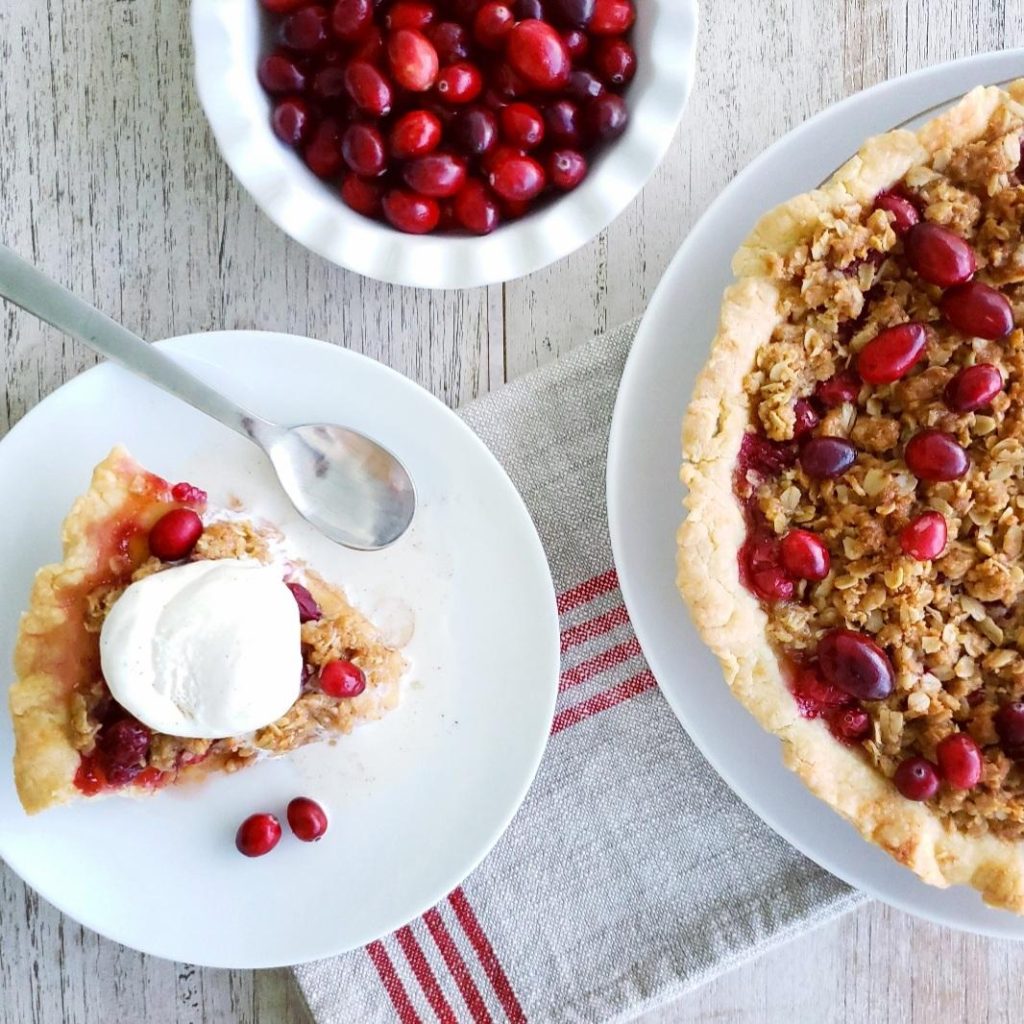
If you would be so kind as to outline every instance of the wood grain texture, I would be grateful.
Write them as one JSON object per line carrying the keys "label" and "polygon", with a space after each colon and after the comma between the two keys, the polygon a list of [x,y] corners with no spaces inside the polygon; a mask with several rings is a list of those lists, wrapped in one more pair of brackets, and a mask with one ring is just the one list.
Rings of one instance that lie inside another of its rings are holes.
{"label": "wood grain texture", "polygon": [[[0,0],[0,238],[94,303],[150,338],[215,328],[263,327],[313,335],[368,353],[412,377],[454,406],[559,355],[581,339],[641,312],[672,255],[697,217],[734,174],[783,132],[845,95],[896,74],[956,56],[1024,44],[1024,16],[1018,4],[980,0],[706,0],[703,7],[697,85],[673,148],[645,191],[603,235],[557,266],[505,287],[433,294],[381,285],[331,266],[290,241],[261,215],[218,158],[192,89],[186,3],[130,0]],[[1017,1016],[1024,947],[951,933],[872,904],[715,981],[645,1019],[647,1024],[696,1021],[922,1022],[976,1020],[1008,1022]],[[110,1021],[197,1024],[309,1024],[309,1016],[288,972],[209,971],[147,957],[109,942],[66,919],[0,866],[0,1024],[90,1024]],[[0,308],[0,434],[57,386],[95,361],[87,352],[5,305]]]}

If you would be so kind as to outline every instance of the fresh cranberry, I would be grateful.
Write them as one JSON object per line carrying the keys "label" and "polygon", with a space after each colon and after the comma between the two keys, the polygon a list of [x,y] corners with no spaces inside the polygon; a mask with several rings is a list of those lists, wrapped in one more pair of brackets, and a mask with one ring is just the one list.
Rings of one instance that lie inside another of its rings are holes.
{"label": "fresh cranberry", "polygon": [[383,139],[378,129],[367,124],[354,124],[349,126],[342,138],[342,153],[346,163],[356,174],[366,178],[378,177],[386,169],[387,159]]}
{"label": "fresh cranberry", "polygon": [[304,4],[307,0],[261,0],[263,6],[268,12],[279,15],[291,13],[296,10]]}
{"label": "fresh cranberry", "polygon": [[834,737],[842,742],[851,744],[865,740],[872,732],[872,721],[870,715],[864,710],[860,708],[842,708],[827,714],[827,723],[829,730]]}
{"label": "fresh cranberry", "polygon": [[620,136],[628,124],[628,110],[624,101],[620,96],[610,93],[606,93],[591,100],[584,108],[584,123],[589,137],[603,143]]}
{"label": "fresh cranberry", "polygon": [[834,408],[846,403],[855,403],[859,394],[861,383],[859,378],[853,370],[845,370],[835,374],[830,378],[818,384],[814,395],[826,408]]}
{"label": "fresh cranberry", "polygon": [[288,48],[301,53],[312,53],[324,48],[330,39],[329,16],[327,9],[318,5],[311,5],[296,11],[284,19],[280,26],[279,35],[281,43]]}
{"label": "fresh cranberry", "polygon": [[543,167],[531,157],[525,154],[512,153],[504,156],[494,164],[489,176],[489,182],[492,189],[502,198],[511,201],[528,201],[540,194],[546,183],[546,177]]}
{"label": "fresh cranberry", "polygon": [[442,127],[440,119],[434,114],[425,110],[413,110],[399,117],[390,131],[389,142],[391,151],[396,158],[404,160],[429,153],[436,149],[442,137]]}
{"label": "fresh cranberry", "polygon": [[923,757],[909,757],[900,763],[893,776],[894,785],[904,798],[915,801],[924,801],[930,799],[937,793],[940,783],[939,776],[935,766]]}
{"label": "fresh cranberry", "polygon": [[767,602],[780,602],[792,600],[795,593],[795,583],[782,568],[777,566],[757,570],[751,573],[751,581],[756,595]]}
{"label": "fresh cranberry", "polygon": [[800,464],[806,474],[813,479],[831,479],[841,475],[852,466],[856,459],[857,453],[855,448],[848,440],[839,437],[823,436],[811,438],[805,442],[800,450],[799,459]]}
{"label": "fresh cranberry", "polygon": [[794,405],[794,439],[801,439],[812,432],[820,422],[820,418],[812,403],[806,399],[798,399]]}
{"label": "fresh cranberry", "polygon": [[894,231],[899,235],[904,234],[920,221],[920,217],[917,209],[911,201],[895,192],[882,192],[876,198],[874,207],[884,210],[892,215],[892,223]]}
{"label": "fresh cranberry", "polygon": [[321,805],[309,798],[303,797],[298,797],[291,800],[287,807],[287,820],[290,828],[297,838],[305,842],[311,842],[319,840],[326,832],[328,825],[328,819]]}
{"label": "fresh cranberry", "polygon": [[126,785],[135,779],[145,767],[151,740],[150,729],[129,715],[102,727],[96,739],[97,748],[102,756],[106,778],[109,784],[115,786]]}
{"label": "fresh cranberry", "polygon": [[335,660],[322,666],[319,675],[319,682],[321,690],[329,696],[336,698],[353,698],[364,692],[366,685],[365,675],[359,667],[350,661],[342,660]]}
{"label": "fresh cranberry", "polygon": [[940,300],[940,307],[944,317],[952,325],[967,335],[994,340],[1004,338],[1014,327],[1013,311],[1009,301],[1001,292],[980,281],[973,280],[947,289]]}
{"label": "fresh cranberry", "polygon": [[737,470],[744,475],[749,469],[765,477],[775,477],[795,462],[796,451],[794,446],[779,442],[775,442],[749,430],[743,436],[737,461]]}
{"label": "fresh cranberry", "polygon": [[440,218],[440,209],[435,199],[397,188],[391,190],[384,195],[382,203],[383,212],[389,223],[399,230],[414,234],[428,233],[436,227]]}
{"label": "fresh cranberry", "polygon": [[549,0],[552,16],[563,24],[578,29],[586,28],[592,19],[595,11],[595,0]]}
{"label": "fresh cranberry", "polygon": [[510,104],[501,111],[500,116],[501,132],[505,142],[514,147],[525,150],[533,149],[540,144],[544,137],[545,125],[540,111],[533,105],[521,101]]}
{"label": "fresh cranberry", "polygon": [[988,406],[1005,385],[1000,369],[991,364],[977,364],[962,369],[950,380],[945,389],[945,400],[950,409],[959,413],[977,411]]}
{"label": "fresh cranberry", "polygon": [[585,69],[574,69],[570,74],[565,90],[568,96],[578,102],[583,102],[604,94],[605,86],[597,76]]}
{"label": "fresh cranberry", "polygon": [[313,173],[322,178],[333,178],[341,169],[344,163],[341,151],[342,125],[334,118],[326,118],[315,129],[311,140],[304,150],[303,155],[307,165]]}
{"label": "fresh cranberry", "polygon": [[774,535],[766,534],[755,534],[744,544],[739,553],[741,577],[758,598],[771,603],[791,600],[795,592],[795,583],[780,565],[779,544]]}
{"label": "fresh cranberry", "polygon": [[946,782],[953,788],[967,790],[976,786],[981,779],[983,767],[983,758],[981,750],[975,740],[968,733],[960,732],[945,737],[936,747],[936,756],[941,773]]}
{"label": "fresh cranberry", "polygon": [[393,100],[392,91],[388,81],[374,65],[365,61],[351,61],[344,72],[345,86],[354,103],[366,113],[380,118],[390,112]]}
{"label": "fresh cranberry", "polygon": [[946,521],[943,515],[936,511],[927,511],[914,518],[900,533],[900,544],[903,551],[908,555],[920,561],[926,561],[938,558],[946,547],[948,530]]}
{"label": "fresh cranberry", "polygon": [[801,529],[792,529],[780,541],[780,557],[782,566],[788,574],[796,578],[814,581],[823,579],[828,575],[830,568],[830,557],[828,549],[820,537],[812,532]]}
{"label": "fresh cranberry", "polygon": [[930,222],[924,221],[913,226],[906,234],[904,244],[907,257],[911,266],[924,280],[942,287],[948,287],[968,281],[976,270],[976,258],[973,250],[966,241],[947,228]]}
{"label": "fresh cranberry", "polygon": [[927,332],[923,324],[912,322],[894,326],[883,330],[864,346],[857,357],[857,371],[862,379],[871,384],[885,384],[894,382],[904,377],[923,355],[927,344]]}
{"label": "fresh cranberry", "polygon": [[820,669],[825,679],[851,696],[861,700],[880,700],[886,698],[892,691],[894,683],[894,670],[886,652],[865,634],[845,629],[833,629],[824,635],[819,642],[817,652]]}
{"label": "fresh cranberry", "polygon": [[471,102],[479,96],[483,88],[483,78],[476,66],[466,61],[461,61],[449,65],[441,69],[438,75],[436,86],[437,94],[448,104],[459,105]]}
{"label": "fresh cranberry", "polygon": [[588,167],[586,159],[580,152],[570,149],[556,149],[551,152],[548,159],[548,175],[553,185],[560,190],[567,191],[577,187],[587,174]]}
{"label": "fresh cranberry", "polygon": [[202,520],[196,512],[187,508],[179,508],[169,511],[156,521],[150,530],[148,538],[148,544],[151,554],[163,561],[177,561],[184,558],[191,553],[203,532]]}
{"label": "fresh cranberry", "polygon": [[599,40],[594,49],[592,59],[595,68],[606,85],[613,87],[621,87],[629,83],[636,73],[637,61],[635,52],[628,42],[620,38],[607,38]]}
{"label": "fresh cranberry", "polygon": [[515,18],[511,9],[503,3],[493,2],[487,2],[477,12],[473,22],[473,34],[476,41],[482,46],[488,49],[497,49],[503,46],[508,36],[515,24]]}
{"label": "fresh cranberry", "polygon": [[589,32],[594,35],[601,35],[618,36],[627,32],[635,20],[636,13],[632,0],[595,0],[594,11],[588,25]]}
{"label": "fresh cranberry", "polygon": [[970,465],[969,456],[952,435],[935,429],[924,429],[909,440],[904,450],[904,458],[908,467],[919,479],[929,481],[952,481],[966,475]]}
{"label": "fresh cranberry", "polygon": [[397,0],[389,8],[384,18],[384,24],[387,29],[393,31],[400,29],[424,29],[436,19],[436,10],[431,4],[422,2],[418,0]]}
{"label": "fresh cranberry", "polygon": [[468,108],[460,113],[453,127],[454,142],[463,151],[472,156],[481,156],[491,151],[497,143],[498,135],[498,122],[493,112],[483,107],[475,106]]}
{"label": "fresh cranberry", "polygon": [[512,68],[535,87],[544,90],[554,90],[563,87],[567,83],[571,67],[571,59],[562,38],[551,25],[536,19],[528,19],[517,23],[508,35],[507,48],[507,58]]}
{"label": "fresh cranberry", "polygon": [[276,105],[272,113],[271,120],[272,127],[276,135],[284,142],[293,146],[299,145],[307,138],[311,125],[311,117],[308,105],[302,99],[294,97],[282,101]]}
{"label": "fresh cranberry", "polygon": [[286,582],[287,587],[295,599],[299,612],[300,623],[305,623],[311,621],[319,621],[322,617],[322,612],[309,590],[298,582]]}
{"label": "fresh cranberry", "polygon": [[851,699],[848,694],[825,680],[816,665],[801,665],[794,671],[791,683],[791,689],[801,717],[812,719],[833,714],[851,704]]}
{"label": "fresh cranberry", "polygon": [[179,482],[173,486],[171,492],[173,500],[186,504],[199,505],[205,505],[208,499],[208,496],[206,491],[187,482]]}
{"label": "fresh cranberry", "polygon": [[1002,704],[995,714],[993,720],[1003,750],[1012,756],[1017,757],[1024,748],[1024,701],[1016,700]]}
{"label": "fresh cranberry", "polygon": [[280,823],[274,815],[267,813],[258,813],[250,816],[243,821],[237,832],[235,841],[237,850],[248,857],[258,857],[269,853],[279,842],[282,832]]}
{"label": "fresh cranberry", "polygon": [[570,56],[574,63],[578,63],[588,54],[590,47],[590,41],[588,36],[582,31],[576,29],[572,29],[563,33],[562,37]]}
{"label": "fresh cranberry", "polygon": [[275,53],[268,56],[261,62],[258,71],[258,77],[261,84],[266,91],[272,94],[280,94],[301,92],[304,88],[306,83],[306,76],[297,63],[289,56]]}
{"label": "fresh cranberry", "polygon": [[373,24],[373,5],[372,0],[336,0],[331,14],[331,26],[335,35],[344,42],[351,42],[358,40],[367,34]]}
{"label": "fresh cranberry", "polygon": [[576,148],[582,143],[582,120],[578,106],[570,100],[562,99],[548,104],[543,108],[547,135],[550,142],[562,147]]}
{"label": "fresh cranberry", "polygon": [[437,52],[426,36],[417,30],[411,29],[400,29],[392,34],[388,40],[387,51],[392,73],[397,83],[404,88],[412,92],[424,92],[432,88],[437,80],[439,69],[439,61]]}
{"label": "fresh cranberry", "polygon": [[403,169],[403,177],[406,183],[415,193],[436,198],[445,198],[455,195],[466,181],[466,166],[464,161],[447,153],[438,152],[426,155],[407,162]]}
{"label": "fresh cranberry", "polygon": [[427,27],[425,33],[437,52],[440,65],[448,64],[467,59],[470,55],[470,47],[469,36],[465,28],[457,23],[450,21],[446,21]]}
{"label": "fresh cranberry", "polygon": [[498,225],[500,218],[498,206],[484,184],[475,178],[470,178],[455,197],[453,203],[453,213],[457,222],[466,229],[476,234],[483,235],[490,233]]}

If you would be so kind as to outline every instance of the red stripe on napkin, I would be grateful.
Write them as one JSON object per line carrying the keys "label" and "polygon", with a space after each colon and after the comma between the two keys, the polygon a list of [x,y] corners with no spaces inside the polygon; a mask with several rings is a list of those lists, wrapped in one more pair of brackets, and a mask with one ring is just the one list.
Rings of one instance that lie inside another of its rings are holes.
{"label": "red stripe on napkin", "polygon": [[639,642],[635,636],[562,673],[559,685],[559,693],[572,687],[585,682],[641,653]]}
{"label": "red stripe on napkin", "polygon": [[593,639],[629,622],[628,612],[623,604],[591,620],[561,631],[561,650],[563,654],[574,647]]}
{"label": "red stripe on napkin", "polygon": [[471,1014],[475,1024],[492,1024],[492,1018],[461,954],[437,908],[432,908],[423,914],[423,919]]}
{"label": "red stripe on napkin", "polygon": [[404,987],[382,942],[378,939],[365,947],[398,1016],[402,1024],[423,1024],[410,1001]]}
{"label": "red stripe on napkin", "polygon": [[552,736],[573,725],[593,715],[611,708],[654,687],[657,683],[648,668],[637,675],[587,699],[579,704],[559,712],[554,718],[551,730]]}
{"label": "red stripe on napkin", "polygon": [[618,582],[616,571],[612,568],[559,594],[557,600],[557,608],[560,615],[564,614],[569,611],[617,588]]}
{"label": "red stripe on napkin", "polygon": [[458,1024],[457,1019],[446,999],[428,962],[411,928],[407,925],[396,931],[395,936],[404,953],[423,992],[441,1024]]}

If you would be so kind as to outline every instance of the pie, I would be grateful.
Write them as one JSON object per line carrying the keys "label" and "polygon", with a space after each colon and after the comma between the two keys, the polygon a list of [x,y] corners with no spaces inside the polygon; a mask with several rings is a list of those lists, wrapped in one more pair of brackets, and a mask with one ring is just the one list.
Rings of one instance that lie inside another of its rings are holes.
{"label": "pie", "polygon": [[785,764],[868,838],[933,885],[971,884],[990,904],[1024,914],[1024,287],[1024,85],[1024,79],[1006,88],[978,88],[917,132],[896,130],[872,139],[822,187],[784,203],[761,218],[733,260],[736,282],[724,294],[719,329],[682,426],[687,517],[678,533],[678,584],[702,636],[718,657],[733,693],[782,744]]}
{"label": "pie", "polygon": [[[281,754],[314,741],[350,731],[360,721],[377,718],[398,704],[405,661],[338,589],[302,563],[279,555],[283,539],[275,528],[232,510],[209,510],[205,492],[187,483],[173,485],[144,469],[118,446],[96,467],[88,491],[76,501],[62,528],[63,560],[38,571],[16,644],[10,701],[15,737],[14,775],[19,798],[28,813],[82,798],[111,794],[140,795],[215,771],[232,772],[268,755]],[[295,679],[296,700],[281,718],[248,734],[211,739],[183,738],[152,731],[112,699],[100,669],[100,634],[104,620],[128,585],[183,561],[247,558],[278,566],[298,605],[302,646],[301,677]],[[183,559],[167,529],[178,520],[196,524]]]}

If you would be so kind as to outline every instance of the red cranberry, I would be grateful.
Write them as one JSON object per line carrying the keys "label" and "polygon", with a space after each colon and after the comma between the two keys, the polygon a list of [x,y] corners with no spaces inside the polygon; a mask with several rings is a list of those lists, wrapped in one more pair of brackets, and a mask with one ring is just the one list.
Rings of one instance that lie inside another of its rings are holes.
{"label": "red cranberry", "polygon": [[830,568],[830,557],[828,549],[820,537],[812,532],[801,529],[792,529],[780,541],[780,556],[782,567],[793,577],[815,581],[823,579],[828,575]]}
{"label": "red cranberry", "polygon": [[470,46],[468,33],[462,26],[455,22],[447,21],[426,28],[425,33],[437,52],[440,64],[448,64],[467,59],[470,55]]}
{"label": "red cranberry", "polygon": [[310,87],[310,91],[315,98],[321,100],[335,100],[347,93],[346,74],[345,69],[337,65],[330,65],[323,68],[315,74]]}
{"label": "red cranberry", "polygon": [[624,101],[620,96],[610,93],[606,93],[589,101],[584,110],[584,118],[586,129],[590,137],[600,142],[606,142],[621,135],[628,123],[628,110]]}
{"label": "red cranberry", "polygon": [[927,429],[921,431],[908,441],[904,453],[906,464],[918,479],[929,481],[951,481],[966,475],[970,465],[969,456],[952,435],[935,429]]}
{"label": "red cranberry", "polygon": [[310,842],[318,840],[325,834],[328,826],[328,819],[323,809],[317,802],[305,797],[298,797],[291,800],[287,807],[287,821],[292,831],[297,838],[305,842]]}
{"label": "red cranberry", "polygon": [[282,101],[274,107],[271,119],[272,127],[276,135],[284,142],[293,146],[297,146],[303,142],[308,134],[311,124],[310,114],[308,106],[301,98],[291,98]]}
{"label": "red cranberry", "polygon": [[605,86],[593,73],[585,69],[574,69],[570,74],[565,91],[568,96],[579,102],[584,102],[605,93]]}
{"label": "red cranberry", "polygon": [[876,198],[874,207],[884,210],[892,215],[892,225],[895,232],[899,235],[904,234],[920,220],[918,210],[910,200],[894,192],[882,192]]}
{"label": "red cranberry", "polygon": [[779,545],[774,535],[759,534],[750,538],[742,547],[740,553],[740,563],[741,577],[758,598],[767,602],[791,601],[795,592],[795,584],[779,563]]}
{"label": "red cranberry", "polygon": [[469,155],[481,156],[492,151],[497,143],[498,135],[498,122],[494,114],[485,108],[477,106],[468,108],[460,113],[453,127],[453,134],[456,145]]}
{"label": "red cranberry", "polygon": [[801,665],[795,670],[791,684],[791,689],[801,717],[813,719],[823,716],[827,717],[850,705],[851,699],[848,694],[823,679],[816,665]]}
{"label": "red cranberry", "polygon": [[628,42],[620,38],[600,39],[595,47],[592,59],[595,69],[608,86],[621,87],[629,83],[636,73],[637,61],[635,52]]}
{"label": "red cranberry", "polygon": [[832,629],[819,640],[818,651],[819,666],[824,679],[859,700],[880,700],[886,698],[892,691],[894,683],[894,671],[888,656],[882,648],[864,634],[845,629]]}
{"label": "red cranberry", "polygon": [[911,322],[898,325],[883,330],[864,346],[857,358],[857,371],[862,379],[871,384],[885,384],[894,382],[904,377],[923,355],[927,344],[927,332],[923,324]]}
{"label": "red cranberry", "polygon": [[556,149],[551,152],[548,159],[548,172],[550,180],[555,187],[563,191],[568,191],[578,186],[587,174],[588,166],[585,157],[576,150],[568,149]]}
{"label": "red cranberry", "polygon": [[900,533],[900,544],[903,551],[908,555],[920,561],[927,561],[939,557],[945,548],[947,541],[947,523],[942,514],[936,511],[927,511],[914,518]]}
{"label": "red cranberry", "polygon": [[832,712],[826,717],[829,730],[834,737],[844,743],[854,743],[864,740],[872,733],[872,723],[870,715],[861,708],[843,708]]}
{"label": "red cranberry", "polygon": [[382,187],[377,183],[366,180],[353,173],[346,175],[340,191],[343,200],[350,208],[367,217],[377,217],[381,211],[381,205]]}
{"label": "red cranberry", "polygon": [[261,0],[263,6],[268,12],[279,15],[291,13],[296,10],[304,4],[307,0]]}
{"label": "red cranberry", "polygon": [[529,19],[517,23],[509,34],[507,45],[507,57],[512,68],[535,87],[546,90],[557,90],[566,84],[571,70],[571,59],[562,38],[551,25],[537,19]]}
{"label": "red cranberry", "polygon": [[205,505],[208,499],[207,492],[187,482],[179,482],[173,486],[171,491],[173,500],[186,504],[201,505]]}
{"label": "red cranberry", "polygon": [[938,791],[940,782],[938,773],[934,765],[923,757],[909,757],[900,763],[893,776],[893,781],[897,789],[904,798],[915,801],[924,801],[933,797]]}
{"label": "red cranberry", "polygon": [[438,95],[448,104],[459,105],[471,102],[479,96],[483,88],[483,78],[476,66],[466,61],[460,61],[442,68],[438,75],[436,86]]}
{"label": "red cranberry", "polygon": [[500,218],[498,206],[482,182],[472,177],[465,184],[453,200],[453,214],[459,224],[473,233],[483,235],[490,233],[498,225]]}
{"label": "red cranberry", "polygon": [[549,0],[552,15],[563,24],[577,29],[586,28],[593,17],[595,9],[595,0]]}
{"label": "red cranberry", "polygon": [[400,29],[391,35],[387,44],[387,52],[393,76],[399,85],[412,92],[424,92],[432,88],[438,78],[439,64],[437,52],[424,34],[414,29]]}
{"label": "red cranberry", "polygon": [[178,508],[165,513],[150,529],[148,543],[151,554],[163,561],[175,561],[185,558],[195,546],[203,531],[202,521],[195,511],[185,508]]}
{"label": "red cranberry", "polygon": [[799,462],[805,473],[813,479],[831,479],[841,475],[852,466],[856,459],[857,453],[855,448],[848,440],[838,437],[825,436],[809,438],[800,449]]}
{"label": "red cranberry", "polygon": [[372,178],[382,174],[386,167],[387,161],[383,137],[378,129],[369,125],[357,123],[349,126],[342,137],[342,154],[345,161],[352,171],[363,177]]}
{"label": "red cranberry", "polygon": [[365,61],[351,61],[344,72],[345,86],[354,103],[363,111],[376,117],[381,117],[389,113],[392,105],[392,90],[386,79],[374,65]]}
{"label": "red cranberry", "polygon": [[294,93],[303,91],[306,81],[306,76],[300,67],[291,57],[280,54],[271,54],[262,61],[258,70],[258,77],[261,84],[266,91],[272,94]]}
{"label": "red cranberry", "polygon": [[563,40],[572,59],[576,63],[580,62],[586,56],[589,51],[590,45],[589,37],[583,32],[578,30],[571,30],[563,34]]}
{"label": "red cranberry", "polygon": [[756,595],[766,602],[779,602],[792,600],[795,592],[795,583],[781,567],[769,567],[764,569],[759,569],[751,573],[751,582]]}
{"label": "red cranberry", "polygon": [[236,849],[247,857],[258,857],[269,853],[278,843],[281,837],[282,831],[279,821],[274,815],[267,813],[258,813],[250,816],[243,821],[236,834]]}
{"label": "red cranberry", "polygon": [[126,785],[135,779],[145,767],[151,740],[151,730],[134,718],[129,716],[102,727],[96,739],[97,747],[102,756],[107,781],[114,786]]}
{"label": "red cranberry", "polygon": [[1024,746],[1024,701],[1017,700],[1002,704],[994,716],[994,723],[1002,748],[1012,756],[1016,756]]}
{"label": "red cranberry", "polygon": [[544,120],[539,110],[531,104],[516,101],[504,108],[499,115],[503,139],[513,147],[525,150],[533,149],[543,140],[545,129]]}
{"label": "red cranberry", "polygon": [[1003,387],[1004,383],[1000,370],[992,364],[978,364],[960,370],[949,382],[945,390],[945,401],[951,410],[962,413],[976,411],[988,406]]}
{"label": "red cranberry", "polygon": [[423,110],[413,110],[400,117],[392,127],[389,139],[391,152],[398,159],[406,159],[427,154],[437,148],[442,136],[442,127],[440,119],[433,113]]}
{"label": "red cranberry", "polygon": [[974,280],[953,287],[945,291],[940,301],[940,307],[945,318],[951,325],[966,334],[977,337],[995,340],[1005,337],[1014,327],[1013,311],[1007,298],[999,291],[982,282]]}
{"label": "red cranberry", "polygon": [[420,0],[397,0],[389,8],[384,18],[384,27],[392,31],[400,29],[424,29],[436,19],[436,10],[431,4],[425,3]]}
{"label": "red cranberry", "polygon": [[405,164],[403,171],[403,177],[407,185],[415,192],[435,198],[444,198],[452,196],[460,190],[466,179],[466,167],[463,161],[447,153],[438,152],[414,159]]}
{"label": "red cranberry", "polygon": [[346,42],[356,41],[366,35],[373,24],[373,5],[372,0],[336,0],[331,14],[331,25],[335,36]]}
{"label": "red cranberry", "polygon": [[511,9],[503,3],[489,2],[483,5],[476,14],[473,23],[473,35],[477,42],[482,46],[488,49],[497,49],[503,46],[508,36],[515,24],[515,18]]}
{"label": "red cranberry", "polygon": [[815,395],[822,404],[829,408],[837,407],[845,403],[856,403],[859,394],[861,383],[859,378],[853,370],[844,370],[817,385]]}
{"label": "red cranberry", "polygon": [[579,110],[576,104],[568,100],[558,100],[545,106],[544,115],[549,142],[563,147],[576,148],[581,144],[582,139],[581,118]]}
{"label": "red cranberry", "polygon": [[388,222],[399,230],[414,234],[428,233],[436,227],[440,218],[440,208],[434,199],[401,189],[392,189],[384,195],[382,203],[383,212]]}
{"label": "red cranberry", "polygon": [[635,20],[636,12],[631,0],[595,0],[594,12],[590,20],[588,27],[591,34],[615,36],[622,35],[629,30]]}
{"label": "red cranberry", "polygon": [[365,675],[359,667],[350,661],[342,660],[329,662],[321,667],[319,675],[319,682],[321,690],[329,696],[336,698],[353,698],[364,692],[366,685]]}
{"label": "red cranberry", "polygon": [[963,239],[947,228],[925,221],[914,225],[905,236],[905,250],[910,265],[924,280],[942,287],[948,287],[968,281],[976,271],[976,257],[970,245]]}
{"label": "red cranberry", "polygon": [[737,462],[738,471],[744,475],[749,469],[765,477],[775,477],[794,463],[796,455],[794,446],[772,441],[754,432],[746,432],[742,440]]}
{"label": "red cranberry", "polygon": [[302,53],[313,53],[325,47],[329,40],[329,17],[327,9],[318,5],[310,5],[295,12],[284,19],[280,26],[279,35],[282,44],[290,49]]}
{"label": "red cranberry", "polygon": [[968,733],[960,732],[945,737],[936,747],[936,756],[943,778],[953,788],[965,790],[972,789],[981,779],[983,767],[983,758],[982,753],[975,740]]}
{"label": "red cranberry", "polygon": [[286,586],[292,594],[298,607],[300,622],[319,621],[322,617],[322,612],[309,590],[298,582],[286,582]]}
{"label": "red cranberry", "polygon": [[502,155],[494,164],[489,176],[489,182],[492,188],[500,197],[514,202],[531,200],[541,193],[546,183],[543,167],[529,155],[511,153]]}
{"label": "red cranberry", "polygon": [[334,177],[342,168],[341,138],[342,130],[340,123],[334,118],[326,118],[315,129],[311,140],[305,149],[303,155],[307,165],[317,176],[324,178]]}
{"label": "red cranberry", "polygon": [[820,421],[820,417],[811,402],[806,399],[798,399],[794,406],[794,438],[799,439],[809,434],[816,428]]}

